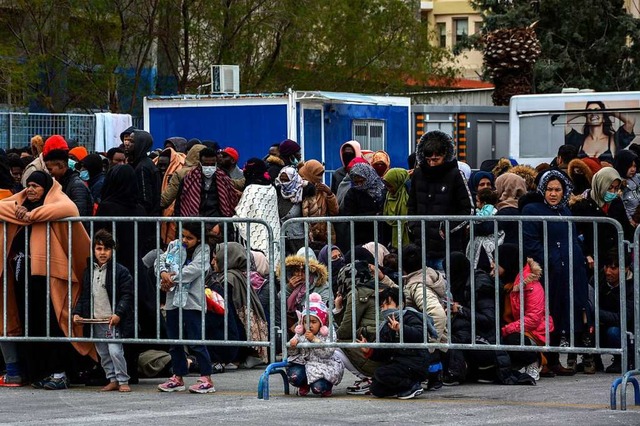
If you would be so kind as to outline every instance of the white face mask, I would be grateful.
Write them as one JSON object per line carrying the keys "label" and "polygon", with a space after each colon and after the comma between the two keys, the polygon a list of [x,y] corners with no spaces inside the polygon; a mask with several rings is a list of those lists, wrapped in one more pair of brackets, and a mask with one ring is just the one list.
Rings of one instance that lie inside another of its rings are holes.
{"label": "white face mask", "polygon": [[202,166],[202,170],[203,174],[206,178],[211,178],[214,174],[216,171],[217,167],[215,166]]}

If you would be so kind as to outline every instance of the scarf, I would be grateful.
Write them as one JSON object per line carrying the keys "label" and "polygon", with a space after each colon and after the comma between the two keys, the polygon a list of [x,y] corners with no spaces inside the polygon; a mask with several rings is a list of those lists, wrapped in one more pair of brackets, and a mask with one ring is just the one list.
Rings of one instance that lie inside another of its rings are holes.
{"label": "scarf", "polygon": [[[573,185],[567,175],[558,170],[549,170],[543,174],[538,185],[537,191],[542,195],[545,204],[552,210],[557,210],[565,207],[567,204],[573,190]],[[563,188],[563,196],[561,200],[557,205],[553,206],[547,203],[545,196],[546,189],[548,184],[552,180],[559,180]]]}
{"label": "scarf", "polygon": [[526,180],[520,176],[512,173],[505,173],[497,178],[495,182],[497,192],[499,196],[499,201],[496,206],[498,210],[500,210],[506,207],[518,208],[518,199],[527,192],[526,185]]}
{"label": "scarf", "polygon": [[182,217],[198,217],[200,212],[202,181],[203,176],[201,167],[197,166],[187,173],[183,181],[182,193],[180,200],[180,211],[177,213]]}
{"label": "scarf", "polygon": [[[410,178],[408,172],[401,168],[391,168],[384,176],[384,181],[390,186],[395,189],[395,194],[388,190],[383,210],[383,215],[388,216],[405,216],[409,213],[407,205],[409,197],[406,185]],[[394,247],[398,247],[398,224],[392,220],[387,223],[392,227],[392,238],[391,242]],[[401,225],[402,231],[402,244],[409,241],[408,228],[406,222],[402,220]]]}
{"label": "scarf", "polygon": [[592,188],[590,192],[590,198],[601,208],[603,208],[605,204],[604,197],[612,183],[616,180],[622,180],[618,172],[613,167],[603,167],[601,170],[594,174],[592,181]]}
{"label": "scarf", "polygon": [[[358,163],[353,165],[349,173],[352,182],[351,187],[356,189],[359,191],[365,191],[379,206],[382,201],[384,194],[383,192],[385,187],[381,179],[373,168],[367,163]],[[356,186],[353,183],[354,176],[358,176],[365,179],[364,185]]]}
{"label": "scarf", "polygon": [[275,179],[276,186],[279,187],[282,197],[289,200],[294,204],[302,202],[302,197],[303,189],[307,182],[299,175],[294,167],[288,166],[283,168],[279,174],[285,173],[289,177],[289,182],[282,182],[279,177]]}
{"label": "scarf", "polygon": [[235,209],[239,201],[241,194],[234,189],[232,180],[222,169],[218,168],[215,173],[219,207],[221,214],[226,217],[231,217],[235,214]]}

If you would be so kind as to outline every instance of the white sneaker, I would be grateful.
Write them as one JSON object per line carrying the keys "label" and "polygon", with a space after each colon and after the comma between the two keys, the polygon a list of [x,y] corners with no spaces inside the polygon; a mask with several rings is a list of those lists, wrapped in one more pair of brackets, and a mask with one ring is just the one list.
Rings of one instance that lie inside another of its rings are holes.
{"label": "white sneaker", "polygon": [[540,380],[539,366],[537,361],[527,366],[525,370],[525,373],[531,377],[536,381]]}

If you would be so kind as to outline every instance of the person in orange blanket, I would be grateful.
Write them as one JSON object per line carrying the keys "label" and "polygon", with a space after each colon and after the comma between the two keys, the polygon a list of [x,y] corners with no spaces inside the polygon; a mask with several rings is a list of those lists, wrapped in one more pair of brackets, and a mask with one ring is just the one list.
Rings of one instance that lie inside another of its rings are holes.
{"label": "person in orange blanket", "polygon": [[[3,312],[5,305],[4,277],[0,277],[0,332],[10,336],[22,336],[24,331],[23,326],[28,324],[28,337],[47,336],[47,329],[51,337],[82,336],[82,326],[69,327],[69,307],[76,303],[80,293],[80,280],[86,266],[86,256],[91,248],[90,240],[81,222],[50,222],[78,216],[78,207],[62,192],[62,187],[44,172],[34,171],[27,179],[27,186],[23,191],[0,201],[0,221],[6,222],[6,227],[0,228],[0,232],[5,234],[8,253],[4,253],[4,245],[0,246],[1,266],[0,273],[6,274],[6,312]],[[69,343],[61,342],[28,342],[24,351],[26,371],[33,387],[54,390],[68,388],[69,382],[65,372],[71,359]],[[73,346],[82,355],[90,355],[97,360],[94,344],[74,342]],[[6,353],[3,345],[4,362],[16,360],[6,359],[16,354]],[[71,254],[68,248],[69,228],[71,226]],[[21,378],[21,370],[10,371]],[[28,317],[25,318],[25,301],[28,308]],[[71,277],[67,271],[71,260]],[[69,302],[69,283],[72,300]],[[27,260],[31,261],[27,268],[25,264]],[[28,293],[24,290],[28,282]],[[48,226],[50,231],[47,237]]]}

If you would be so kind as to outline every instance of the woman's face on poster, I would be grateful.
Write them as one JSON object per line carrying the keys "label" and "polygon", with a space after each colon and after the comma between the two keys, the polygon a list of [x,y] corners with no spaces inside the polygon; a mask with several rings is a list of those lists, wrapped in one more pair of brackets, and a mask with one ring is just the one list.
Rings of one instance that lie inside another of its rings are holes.
{"label": "woman's face on poster", "polygon": [[599,112],[602,108],[597,104],[590,104],[587,108],[587,110],[591,111],[595,111],[593,112],[587,113],[587,124],[596,126],[602,124],[603,120],[603,115]]}

